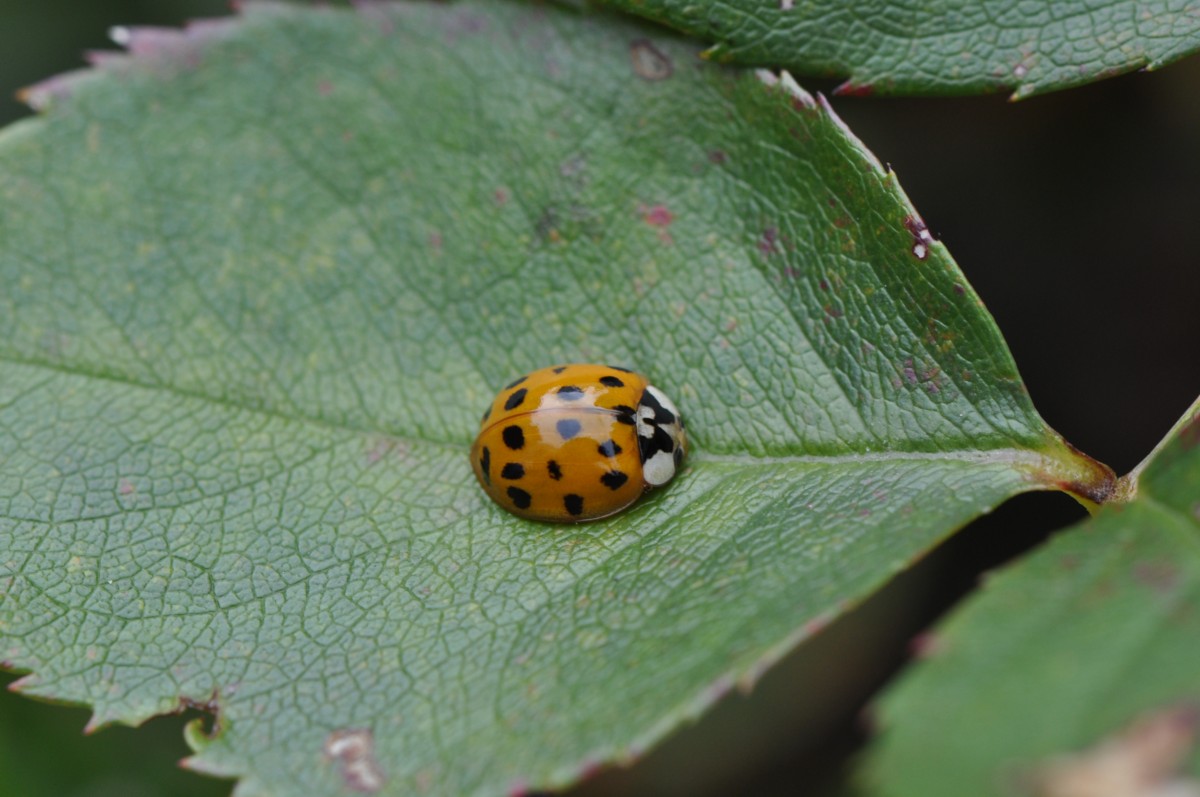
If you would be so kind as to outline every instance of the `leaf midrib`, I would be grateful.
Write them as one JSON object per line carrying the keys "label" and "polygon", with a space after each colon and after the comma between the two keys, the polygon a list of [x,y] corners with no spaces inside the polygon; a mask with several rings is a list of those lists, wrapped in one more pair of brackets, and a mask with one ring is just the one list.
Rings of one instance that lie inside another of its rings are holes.
{"label": "leaf midrib", "polygon": [[[45,370],[71,377],[100,381],[137,389],[205,402],[241,413],[248,413],[290,423],[304,424],[331,432],[364,436],[384,436],[398,441],[446,448],[463,449],[471,444],[469,439],[441,439],[425,437],[348,422],[337,422],[315,415],[289,415],[270,407],[255,407],[229,399],[166,383],[154,384],[118,375],[69,367],[59,363],[17,356],[10,352],[0,352],[0,364]],[[693,450],[688,458],[691,464],[742,466],[771,466],[805,464],[822,465],[855,464],[905,461],[956,462],[979,464],[1007,464],[1015,468],[1046,467],[1046,457],[1035,449],[1006,446],[1001,447],[928,452],[893,449],[880,451],[861,451],[844,454],[822,454],[756,455],[748,453],[722,453]]]}

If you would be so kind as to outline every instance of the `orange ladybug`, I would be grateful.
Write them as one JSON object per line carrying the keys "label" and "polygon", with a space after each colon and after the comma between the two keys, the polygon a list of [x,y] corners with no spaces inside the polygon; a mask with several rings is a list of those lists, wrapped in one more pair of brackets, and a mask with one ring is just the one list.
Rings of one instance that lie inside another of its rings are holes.
{"label": "orange ladybug", "polygon": [[670,481],[679,467],[688,447],[684,424],[676,405],[644,377],[626,369],[608,365],[572,364],[543,368],[516,379],[499,392],[483,416],[480,431],[471,449],[471,465],[484,491],[503,508],[525,519],[556,522],[578,522],[607,517],[634,503],[644,492]]}

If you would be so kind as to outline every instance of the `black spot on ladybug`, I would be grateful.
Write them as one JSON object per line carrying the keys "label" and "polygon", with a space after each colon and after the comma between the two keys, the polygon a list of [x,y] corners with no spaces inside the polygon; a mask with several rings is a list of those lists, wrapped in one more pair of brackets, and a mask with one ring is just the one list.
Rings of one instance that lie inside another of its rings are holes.
{"label": "black spot on ladybug", "polygon": [[628,425],[636,425],[636,411],[627,405],[617,405],[612,408],[617,414],[617,422]]}
{"label": "black spot on ladybug", "polygon": [[522,509],[527,509],[531,503],[531,494],[515,486],[511,486],[507,488],[507,494],[517,508]]}
{"label": "black spot on ladybug", "polygon": [[628,478],[626,474],[620,471],[613,470],[606,473],[600,478],[601,482],[612,490],[617,490],[627,482]]}
{"label": "black spot on ladybug", "polygon": [[508,480],[520,480],[525,474],[524,467],[519,463],[510,463],[505,464],[501,472],[501,477]]}
{"label": "black spot on ladybug", "polygon": [[486,422],[490,415],[491,407],[490,405],[482,415],[481,422]]}
{"label": "black spot on ladybug", "polygon": [[548,472],[551,479],[556,480],[560,480],[562,477],[562,470],[556,461],[550,460],[547,464]]}
{"label": "black spot on ladybug", "polygon": [[607,367],[613,370],[622,372],[627,373],[633,373],[630,369],[612,365],[607,365]]}
{"label": "black spot on ladybug", "polygon": [[640,405],[650,407],[653,411],[653,416],[650,422],[657,425],[669,425],[675,422],[676,418],[674,414],[663,406],[654,395],[652,391],[645,390],[640,400]]}
{"label": "black spot on ladybug", "polygon": [[569,401],[573,401],[581,399],[584,395],[584,391],[578,386],[569,385],[560,387],[556,391],[558,396],[564,400]]}
{"label": "black spot on ladybug", "polygon": [[491,483],[490,470],[490,452],[489,448],[485,446],[482,451],[480,462],[481,471],[485,480],[489,485]]}
{"label": "black spot on ladybug", "polygon": [[513,388],[520,384],[526,380],[527,376],[522,376],[520,377],[504,387],[504,390],[508,390]]}
{"label": "black spot on ladybug", "polygon": [[621,379],[615,376],[607,375],[602,377],[601,377],[599,381],[606,386],[616,388],[623,387],[624,383]]}
{"label": "black spot on ladybug", "polygon": [[510,395],[504,406],[505,410],[512,410],[519,406],[523,401],[527,394],[527,389],[521,388]]}
{"label": "black spot on ladybug", "polygon": [[502,437],[505,444],[509,449],[518,450],[524,446],[525,442],[523,431],[518,425],[511,425],[504,428],[502,432]]}
{"label": "black spot on ladybug", "polygon": [[560,374],[567,370],[567,366],[561,366],[552,369],[553,373]]}
{"label": "black spot on ladybug", "polygon": [[614,457],[622,451],[622,448],[611,439],[602,443],[598,446],[598,450],[601,455],[607,457]]}
{"label": "black spot on ladybug", "polygon": [[561,419],[556,424],[556,430],[563,440],[569,440],[578,435],[582,428],[581,424],[578,420],[572,419]]}
{"label": "black spot on ladybug", "polygon": [[564,505],[568,513],[573,516],[579,516],[583,511],[583,497],[575,494],[568,494],[564,496]]}
{"label": "black spot on ladybug", "polygon": [[657,453],[661,451],[671,454],[675,449],[674,441],[666,431],[659,427],[653,427],[653,433],[649,438],[639,437],[639,452],[642,463],[646,462]]}
{"label": "black spot on ladybug", "polygon": [[683,452],[682,448],[677,448],[674,452],[673,456],[674,462],[677,468],[681,464],[683,457]]}

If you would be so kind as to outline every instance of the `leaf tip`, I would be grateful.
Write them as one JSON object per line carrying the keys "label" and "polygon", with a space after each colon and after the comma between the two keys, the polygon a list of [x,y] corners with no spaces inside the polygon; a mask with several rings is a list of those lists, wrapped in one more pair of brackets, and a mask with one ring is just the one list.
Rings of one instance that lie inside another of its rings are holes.
{"label": "leaf tip", "polygon": [[868,83],[856,83],[852,79],[848,79],[834,88],[832,92],[834,96],[861,97],[867,97],[872,96],[875,92],[875,85]]}

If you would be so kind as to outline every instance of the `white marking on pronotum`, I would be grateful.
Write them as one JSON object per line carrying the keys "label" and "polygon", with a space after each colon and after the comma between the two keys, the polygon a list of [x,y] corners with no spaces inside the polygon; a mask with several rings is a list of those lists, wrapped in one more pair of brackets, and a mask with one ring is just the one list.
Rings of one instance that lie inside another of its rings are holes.
{"label": "white marking on pronotum", "polygon": [[125,26],[113,26],[109,28],[108,35],[111,40],[116,44],[123,47],[127,47],[132,39],[132,34],[130,29]]}
{"label": "white marking on pronotum", "polygon": [[668,482],[673,478],[675,471],[675,465],[672,452],[658,451],[643,464],[643,479],[652,486],[660,486]]}
{"label": "white marking on pronotum", "polygon": [[672,401],[661,391],[652,385],[648,385],[646,389],[657,399],[661,406],[668,410],[677,418],[679,417],[679,411]]}
{"label": "white marking on pronotum", "polygon": [[323,747],[326,756],[340,763],[342,777],[345,784],[351,790],[366,793],[376,793],[386,784],[386,778],[375,757],[373,736],[370,730],[361,728],[355,729],[339,729],[332,732],[326,737]]}
{"label": "white marking on pronotum", "polygon": [[646,405],[640,405],[636,411],[636,428],[639,436],[647,438],[653,437],[655,428],[650,422],[654,417],[654,412],[652,408]]}

